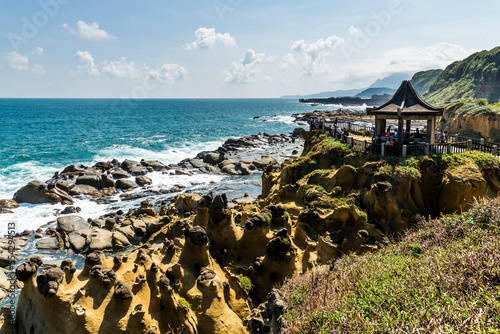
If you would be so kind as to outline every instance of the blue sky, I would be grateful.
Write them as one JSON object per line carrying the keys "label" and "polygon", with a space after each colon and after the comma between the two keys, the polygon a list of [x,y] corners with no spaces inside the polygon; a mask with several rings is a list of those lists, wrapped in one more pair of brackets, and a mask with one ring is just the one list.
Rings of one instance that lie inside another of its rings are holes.
{"label": "blue sky", "polygon": [[290,94],[306,94],[324,91],[366,87],[378,79],[395,72],[414,73],[421,70],[444,67],[477,51],[494,48],[499,45],[500,19],[500,0],[469,1],[385,0],[318,1],[208,0],[146,0],[142,1],[122,0],[81,1],[73,0],[0,0],[0,97],[65,97],[182,98],[277,97]]}

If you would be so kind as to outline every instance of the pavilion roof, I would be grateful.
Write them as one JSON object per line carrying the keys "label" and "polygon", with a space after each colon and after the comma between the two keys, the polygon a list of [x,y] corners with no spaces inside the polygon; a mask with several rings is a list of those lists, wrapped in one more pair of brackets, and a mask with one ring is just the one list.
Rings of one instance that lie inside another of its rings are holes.
{"label": "pavilion roof", "polygon": [[410,81],[403,81],[401,85],[393,96],[389,101],[378,107],[372,108],[367,108],[367,115],[389,115],[393,114],[398,116],[427,115],[441,116],[445,108],[436,108],[423,101],[413,86]]}

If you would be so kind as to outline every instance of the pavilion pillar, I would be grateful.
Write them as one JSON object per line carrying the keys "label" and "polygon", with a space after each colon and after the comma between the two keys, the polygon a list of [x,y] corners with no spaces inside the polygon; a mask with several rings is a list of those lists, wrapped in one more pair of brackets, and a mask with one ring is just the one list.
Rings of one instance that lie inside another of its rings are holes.
{"label": "pavilion pillar", "polygon": [[376,135],[382,136],[381,137],[385,135],[386,120],[384,119],[379,119],[377,124],[378,126],[376,130]]}
{"label": "pavilion pillar", "polygon": [[407,130],[410,134],[411,132],[411,120],[409,119],[407,120],[406,121],[406,132]]}
{"label": "pavilion pillar", "polygon": [[435,117],[430,117],[432,118],[428,120],[427,125],[427,136],[429,139],[430,144],[435,144]]}
{"label": "pavilion pillar", "polygon": [[402,117],[400,117],[398,121],[398,145],[403,145],[404,131],[404,121]]}

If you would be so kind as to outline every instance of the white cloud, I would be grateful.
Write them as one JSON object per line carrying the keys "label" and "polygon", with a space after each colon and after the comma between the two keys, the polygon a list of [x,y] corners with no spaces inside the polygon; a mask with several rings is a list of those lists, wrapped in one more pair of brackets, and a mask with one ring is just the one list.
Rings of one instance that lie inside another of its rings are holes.
{"label": "white cloud", "polygon": [[141,75],[141,71],[136,68],[134,60],[129,63],[126,62],[126,58],[122,57],[119,61],[104,61],[102,64],[102,72],[107,74],[112,77],[121,78],[136,78]]}
{"label": "white cloud", "polygon": [[24,56],[14,51],[11,51],[11,52],[7,54],[6,59],[8,63],[9,66],[14,69],[21,71],[28,70],[29,68],[29,60],[27,56]]}
{"label": "white cloud", "polygon": [[43,54],[44,50],[42,47],[37,47],[32,53],[38,56],[41,56]]}
{"label": "white cloud", "polygon": [[72,34],[78,34],[79,37],[84,39],[93,40],[100,41],[98,40],[116,39],[116,37],[111,35],[104,30],[100,29],[98,23],[96,22],[89,24],[83,21],[78,21],[76,24],[76,31],[67,24],[65,22],[62,26]]}
{"label": "white cloud", "polygon": [[[303,40],[295,41],[292,47],[292,51],[298,52],[300,56],[299,58],[302,68],[302,74],[308,76],[313,76],[327,73],[330,71],[330,67],[327,63],[327,58],[331,53],[331,51],[344,43],[344,39],[333,35],[325,39],[320,39],[314,43],[308,44]],[[290,66],[292,58],[288,56],[288,63],[285,58],[285,66]]]}
{"label": "white cloud", "polygon": [[233,62],[232,67],[229,71],[227,70],[223,70],[224,82],[228,83],[237,84],[247,84],[256,81],[256,75],[259,70],[258,65],[262,63],[265,59],[265,53],[257,53],[253,50],[248,50],[244,58],[243,58],[238,62]]}
{"label": "white cloud", "polygon": [[289,53],[283,57],[283,63],[282,63],[278,66],[281,68],[289,68],[295,65],[296,65],[297,61],[294,56],[290,53]]}
{"label": "white cloud", "polygon": [[386,67],[391,71],[415,71],[438,68],[444,68],[452,62],[463,59],[476,51],[472,49],[467,49],[459,45],[445,42],[441,42],[436,45],[427,47],[423,49],[413,48],[412,47],[396,49],[384,52],[381,56],[390,60]]}
{"label": "white cloud", "polygon": [[95,61],[92,55],[87,51],[78,51],[74,56],[76,57],[79,63],[78,67],[77,65],[78,71],[77,70],[76,74],[84,73],[87,73],[96,76],[100,75],[100,73],[95,63]]}
{"label": "white cloud", "polygon": [[184,80],[187,75],[187,70],[177,64],[164,64],[159,67],[155,69],[146,69],[146,78],[149,80],[153,80],[159,83],[163,83],[170,84],[179,81]]}
{"label": "white cloud", "polygon": [[196,40],[194,42],[184,45],[184,48],[189,51],[199,49],[213,49],[217,45],[221,44],[227,46],[232,46],[236,45],[235,39],[228,33],[221,34],[215,32],[216,28],[199,28],[195,33]]}
{"label": "white cloud", "polygon": [[28,57],[14,51],[12,51],[7,54],[6,59],[9,66],[14,69],[20,71],[30,71],[36,74],[42,74],[46,72],[43,66],[38,64],[34,64],[30,66]]}

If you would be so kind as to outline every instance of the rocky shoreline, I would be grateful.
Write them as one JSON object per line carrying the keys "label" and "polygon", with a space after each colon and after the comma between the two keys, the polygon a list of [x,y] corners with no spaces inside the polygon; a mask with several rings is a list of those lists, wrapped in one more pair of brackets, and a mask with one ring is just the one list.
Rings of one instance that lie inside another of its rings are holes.
{"label": "rocky shoreline", "polygon": [[[306,140],[301,157],[286,160],[276,169],[271,163],[264,167],[261,196],[255,201],[231,203],[225,194],[180,194],[168,204],[158,207],[147,201],[119,217],[86,221],[75,216],[59,217],[50,240],[59,247],[86,254],[84,267],[80,270],[68,258],[38,275],[38,269],[45,265],[40,257],[32,256],[16,269],[19,285],[23,285],[16,315],[18,333],[32,332],[51,333],[165,333],[172,332],[199,333],[245,333],[280,332],[282,317],[287,311],[287,302],[275,288],[289,276],[307,272],[325,264],[333,269],[336,259],[346,254],[373,252],[385,247],[390,236],[404,231],[420,216],[433,216],[466,208],[476,198],[496,195],[499,189],[500,161],[494,157],[477,165],[473,157],[463,157],[463,163],[426,157],[411,165],[399,165],[397,161],[373,159],[317,132],[301,132]],[[461,169],[464,162],[470,163],[468,175]],[[106,258],[104,251],[119,250]],[[1,329],[8,333],[8,322]],[[3,319],[8,319],[5,309]]]}
{"label": "rocky shoreline", "polygon": [[[147,175],[155,172],[170,175],[216,174],[232,176],[243,176],[261,172],[268,164],[278,167],[280,162],[273,153],[282,146],[293,145],[300,147],[303,141],[298,130],[291,134],[273,135],[262,133],[242,138],[229,139],[216,150],[201,152],[193,158],[186,159],[176,164],[165,165],[159,161],[145,160],[138,161],[126,160],[122,162],[115,160],[108,162],[100,162],[92,166],[68,166],[45,182],[34,180],[16,192],[13,199],[0,200],[0,209],[2,214],[12,213],[19,207],[19,203],[39,204],[44,203],[62,203],[65,207],[61,210],[54,210],[55,220],[42,229],[17,233],[14,238],[16,245],[15,251],[17,260],[22,262],[23,256],[19,254],[31,241],[39,252],[63,252],[67,254],[86,254],[96,251],[117,251],[140,243],[168,222],[163,221],[145,225],[136,221],[138,216],[145,215],[156,216],[155,209],[162,213],[167,211],[169,200],[154,201],[158,196],[183,192],[186,186],[179,184],[167,189],[152,189],[152,179]],[[75,198],[88,200],[101,204],[116,203],[126,201],[143,199],[139,212],[131,210],[129,212],[119,209],[97,219],[85,219],[77,215],[82,210],[73,204]],[[7,277],[9,266],[15,264],[10,258],[8,238],[0,238],[0,300],[6,296],[10,287]],[[248,202],[254,199],[249,197],[238,200],[242,202]],[[256,157],[251,151],[256,151],[262,155]],[[184,201],[181,196],[173,201]]]}

